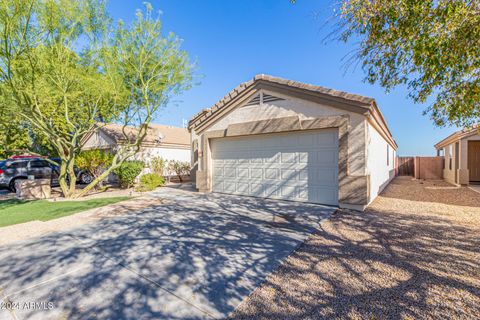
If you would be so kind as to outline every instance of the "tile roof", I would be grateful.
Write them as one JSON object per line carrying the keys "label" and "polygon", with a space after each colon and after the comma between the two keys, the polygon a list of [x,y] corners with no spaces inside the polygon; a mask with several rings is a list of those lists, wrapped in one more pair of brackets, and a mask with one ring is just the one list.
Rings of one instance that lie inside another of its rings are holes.
{"label": "tile roof", "polygon": [[473,126],[469,128],[465,128],[455,132],[443,139],[435,145],[435,148],[438,149],[450,144],[450,143],[455,142],[465,137],[472,136],[470,135],[480,134],[480,129],[477,125],[473,125]]}
{"label": "tile roof", "polygon": [[[187,129],[159,124],[150,124],[143,142],[143,144],[165,144],[186,145],[190,145],[190,135]],[[109,123],[99,126],[104,132],[118,143],[126,140],[125,139],[122,129],[123,125]],[[130,126],[125,126],[125,132],[131,139],[135,139],[138,133],[138,129]]]}
{"label": "tile roof", "polygon": [[236,97],[247,89],[262,81],[267,83],[278,84],[314,92],[324,94],[358,103],[364,105],[370,105],[374,100],[373,98],[327,88],[285,79],[268,75],[260,74],[262,75],[257,75],[252,79],[239,85],[222,98],[216,104],[209,108],[204,109],[192,117],[192,119],[189,123],[189,127],[199,122],[198,119],[201,122],[212,115]]}

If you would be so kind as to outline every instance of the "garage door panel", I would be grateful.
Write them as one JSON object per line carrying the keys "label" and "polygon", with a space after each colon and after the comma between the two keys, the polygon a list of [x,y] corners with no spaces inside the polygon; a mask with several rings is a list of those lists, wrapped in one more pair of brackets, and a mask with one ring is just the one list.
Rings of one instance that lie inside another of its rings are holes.
{"label": "garage door panel", "polygon": [[230,159],[226,159],[225,162],[226,165],[233,165],[237,164],[237,161],[235,160]]}
{"label": "garage door panel", "polygon": [[316,152],[315,157],[313,161],[316,165],[323,166],[330,166],[337,165],[338,163],[337,156],[338,155],[334,154],[334,149],[324,149]]}
{"label": "garage door panel", "polygon": [[260,183],[251,183],[250,188],[251,186],[251,193],[252,195],[256,195],[260,197],[261,197],[265,196],[264,191],[265,191],[265,187],[264,184]]}
{"label": "garage door panel", "polygon": [[284,152],[280,154],[281,163],[297,163],[297,160],[296,153],[292,152]]}
{"label": "garage door panel", "polygon": [[280,153],[275,153],[272,155],[265,155],[263,158],[263,163],[268,164],[273,164],[280,163]]}
{"label": "garage door panel", "polygon": [[280,197],[280,191],[277,185],[273,184],[264,183],[264,193],[265,197],[278,198]]}
{"label": "garage door panel", "polygon": [[336,144],[338,138],[336,132],[330,132],[320,135],[316,135],[315,144],[316,146],[321,147],[329,147],[335,144]]}
{"label": "garage door panel", "polygon": [[297,187],[297,195],[300,201],[308,201],[309,197],[309,188],[307,187]]}
{"label": "garage door panel", "polygon": [[281,169],[281,179],[284,180],[297,181],[298,179],[298,171],[293,169]]}
{"label": "garage door panel", "polygon": [[308,163],[310,158],[312,157],[311,153],[307,152],[299,152],[298,155],[298,162],[301,163],[307,164]]}
{"label": "garage door panel", "polygon": [[223,177],[223,169],[224,171],[223,167],[217,166],[215,166],[214,169],[213,176],[216,177]]}
{"label": "garage door panel", "polygon": [[298,179],[301,181],[308,181],[309,179],[309,170],[307,169],[302,169],[304,170],[299,170],[298,173]]}
{"label": "garage door panel", "polygon": [[263,169],[261,168],[250,168],[250,177],[253,179],[262,179],[263,177]]}
{"label": "garage door panel", "polygon": [[224,181],[223,184],[223,188],[224,192],[229,193],[236,193],[236,182],[226,181]]}
{"label": "garage door panel", "polygon": [[337,199],[338,189],[325,188],[317,187],[314,187],[310,188],[311,195],[309,196],[317,200],[314,202],[323,203],[329,203],[335,199]]}
{"label": "garage door panel", "polygon": [[290,199],[295,200],[297,197],[298,199],[295,186],[281,186],[280,189],[281,192],[280,195],[282,199]]}
{"label": "garage door panel", "polygon": [[237,177],[241,179],[244,178],[249,178],[249,168],[247,167],[245,168],[237,168]]}
{"label": "garage door panel", "polygon": [[312,178],[312,185],[328,185],[330,186],[336,182],[338,178],[336,172],[333,171],[328,169],[322,168],[311,168]]}
{"label": "garage door panel", "polygon": [[244,182],[237,182],[236,194],[237,193],[244,194],[248,194],[250,189],[249,190],[250,186],[248,182],[242,183]]}
{"label": "garage door panel", "polygon": [[284,134],[273,134],[236,138],[225,138],[212,140],[213,178],[213,191],[236,194],[290,200],[338,205],[338,140],[336,130],[322,130],[318,131],[303,132]]}
{"label": "garage door panel", "polygon": [[314,134],[306,134],[302,136],[299,136],[298,139],[298,145],[301,146],[309,147],[316,144],[316,135]]}
{"label": "garage door panel", "polygon": [[265,170],[264,168],[265,175],[265,179],[276,180],[280,179],[279,178],[279,169],[273,168],[266,168]]}
{"label": "garage door panel", "polygon": [[213,191],[216,192],[224,192],[224,182],[219,179],[214,179],[213,184]]}
{"label": "garage door panel", "polygon": [[236,168],[234,167],[224,167],[223,177],[224,176],[226,178],[235,178],[236,176]]}
{"label": "garage door panel", "polygon": [[250,158],[250,163],[253,164],[262,164],[263,162],[263,158],[261,157],[255,157],[251,159]]}

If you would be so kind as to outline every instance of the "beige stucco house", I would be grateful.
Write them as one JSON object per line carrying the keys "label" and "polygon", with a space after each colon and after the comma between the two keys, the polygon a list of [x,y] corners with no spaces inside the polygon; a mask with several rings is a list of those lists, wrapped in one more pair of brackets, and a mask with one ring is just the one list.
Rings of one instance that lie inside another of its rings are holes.
{"label": "beige stucco house", "polygon": [[[183,128],[157,124],[150,124],[143,142],[139,153],[135,155],[136,159],[141,160],[148,163],[151,158],[159,156],[167,160],[174,160],[184,162],[190,162],[191,158],[190,135],[187,129]],[[83,141],[83,150],[101,149],[114,151],[119,145],[124,144],[126,140],[122,130],[123,126],[118,124],[108,123],[110,124],[97,124],[96,129],[86,136]],[[137,137],[137,129],[133,127],[128,126],[124,128],[127,136]]]}
{"label": "beige stucco house", "polygon": [[455,132],[435,145],[438,155],[444,155],[445,162],[443,173],[444,179],[451,183],[459,185],[467,185],[473,183],[480,183],[480,141],[479,128],[473,127],[474,128],[465,129]]}
{"label": "beige stucco house", "polygon": [[326,204],[363,210],[394,177],[397,145],[374,99],[353,94],[264,75],[259,75],[238,86],[212,107],[201,111],[188,123],[192,141],[192,161],[195,185],[201,192],[214,192]]}

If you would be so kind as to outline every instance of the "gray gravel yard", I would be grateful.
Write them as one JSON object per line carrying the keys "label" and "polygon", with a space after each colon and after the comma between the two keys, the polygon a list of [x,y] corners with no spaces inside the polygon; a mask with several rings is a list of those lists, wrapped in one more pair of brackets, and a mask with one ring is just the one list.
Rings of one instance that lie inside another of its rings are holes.
{"label": "gray gravel yard", "polygon": [[269,277],[232,315],[232,319],[421,319],[478,319],[480,308],[480,194],[464,187],[457,188],[441,181],[418,181],[403,177],[395,179],[364,213],[345,210],[338,211]]}

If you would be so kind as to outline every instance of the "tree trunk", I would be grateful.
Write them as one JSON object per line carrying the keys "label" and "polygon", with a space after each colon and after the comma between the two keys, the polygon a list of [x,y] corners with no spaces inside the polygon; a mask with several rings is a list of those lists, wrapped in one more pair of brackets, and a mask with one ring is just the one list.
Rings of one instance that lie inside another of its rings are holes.
{"label": "tree trunk", "polygon": [[123,162],[124,162],[126,158],[124,159],[118,163],[114,160],[112,165],[106,170],[101,174],[95,178],[92,182],[82,189],[77,193],[72,196],[75,198],[79,198],[85,196],[89,191],[95,187],[102,181],[107,178],[110,173],[117,168],[120,167]]}
{"label": "tree trunk", "polygon": [[63,194],[65,198],[68,198],[70,195],[69,184],[68,186],[67,179],[67,166],[65,161],[64,158],[61,158],[60,169],[59,180],[59,184]]}
{"label": "tree trunk", "polygon": [[69,179],[69,191],[70,195],[73,195],[75,193],[76,187],[76,181],[77,181],[74,168],[75,161],[75,157],[73,157],[68,161],[70,161],[67,166],[68,173]]}

